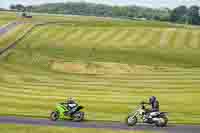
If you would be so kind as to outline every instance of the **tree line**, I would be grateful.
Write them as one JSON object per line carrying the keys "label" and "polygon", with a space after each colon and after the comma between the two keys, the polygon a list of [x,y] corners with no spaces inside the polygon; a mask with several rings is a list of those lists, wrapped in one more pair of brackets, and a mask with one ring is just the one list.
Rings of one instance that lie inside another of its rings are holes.
{"label": "tree line", "polygon": [[200,8],[197,6],[192,6],[188,8],[185,6],[180,6],[172,10],[170,16],[170,20],[168,21],[180,23],[190,24],[199,25],[200,23],[200,10],[199,10]]}
{"label": "tree line", "polygon": [[161,9],[156,9],[144,7],[136,6],[112,6],[100,4],[87,3],[83,2],[76,3],[74,2],[69,2],[67,3],[58,3],[46,4],[35,6],[27,6],[27,7],[20,4],[10,6],[10,9],[14,10],[23,11],[31,11],[40,13],[61,14],[81,15],[90,16],[110,17],[121,18],[131,19],[146,20],[151,20],[168,21],[178,23],[193,24],[198,25],[200,24],[199,7],[197,6],[192,6],[188,8],[185,6],[180,6],[176,8],[172,9],[165,8]]}

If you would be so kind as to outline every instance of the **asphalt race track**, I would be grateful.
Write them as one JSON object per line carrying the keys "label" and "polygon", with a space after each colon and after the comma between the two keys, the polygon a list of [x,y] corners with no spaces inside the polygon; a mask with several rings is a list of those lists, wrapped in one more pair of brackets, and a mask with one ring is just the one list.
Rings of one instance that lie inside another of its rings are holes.
{"label": "asphalt race track", "polygon": [[23,117],[0,117],[0,124],[24,124],[42,126],[61,126],[77,128],[97,128],[117,130],[121,130],[140,131],[148,131],[156,133],[158,132],[165,133],[200,133],[200,126],[173,125],[169,125],[168,127],[162,128],[155,127],[151,125],[146,125],[140,124],[134,127],[129,127],[123,123],[115,122],[106,122],[88,121],[82,122],[76,123],[78,122],[64,121],[60,121],[54,122],[47,119],[38,119]]}

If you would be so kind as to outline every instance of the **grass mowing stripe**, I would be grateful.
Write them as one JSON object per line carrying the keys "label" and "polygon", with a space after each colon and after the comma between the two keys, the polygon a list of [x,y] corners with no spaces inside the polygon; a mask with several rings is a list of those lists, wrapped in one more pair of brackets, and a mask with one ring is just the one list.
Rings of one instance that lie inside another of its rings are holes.
{"label": "grass mowing stripe", "polygon": [[94,42],[96,43],[100,43],[100,45],[102,41],[103,43],[105,39],[109,37],[109,36],[113,34],[113,30],[106,30],[103,32],[100,33],[102,34],[99,34],[97,38],[96,38]]}
{"label": "grass mowing stripe", "polygon": [[173,33],[169,40],[169,44],[168,47],[170,48],[174,48],[175,44],[176,46],[176,41],[179,34],[179,30],[178,29],[174,29],[173,32]]}
{"label": "grass mowing stripe", "polygon": [[[152,92],[156,93],[160,91],[160,92],[171,93],[171,92],[176,93],[182,93],[186,92],[189,93],[198,92],[198,89],[194,87],[187,87],[187,88],[175,86],[170,86],[172,87],[167,86],[157,87],[157,88],[153,86],[153,87],[144,86],[130,87],[129,88],[127,87],[122,90],[118,89],[120,88],[115,88],[108,90],[108,87],[104,86],[99,87],[101,86],[91,87],[93,86],[87,87],[89,86],[82,88],[84,87],[78,86],[74,86],[70,84],[67,86],[55,84],[53,85],[49,84],[51,85],[40,84],[34,83],[29,84],[27,83],[25,84],[24,82],[21,82],[17,83],[13,83],[13,85],[5,84],[1,83],[2,86],[10,88],[20,87],[24,89],[32,89],[41,88],[44,90],[54,90],[56,91],[58,89],[63,91],[67,91],[67,92],[72,89],[75,89],[71,92],[79,92],[84,91],[88,93],[87,91],[91,91],[92,92],[88,94],[99,93],[103,94],[102,93],[102,91],[107,91],[108,94],[110,92],[118,94],[119,93],[125,93],[125,92],[129,93],[133,93],[138,92],[136,93]],[[155,88],[154,90],[150,90],[153,88]],[[10,83],[12,83],[11,81]]]}
{"label": "grass mowing stripe", "polygon": [[[69,40],[73,34],[77,31],[77,28],[68,28],[66,29],[67,33],[67,34],[63,40],[64,43],[68,45]],[[66,46],[66,45],[65,44],[65,46]]]}
{"label": "grass mowing stripe", "polygon": [[196,48],[200,48],[200,32],[198,32],[198,47]]}
{"label": "grass mowing stripe", "polygon": [[[33,102],[34,100],[39,100],[40,102],[40,104],[46,104],[55,103],[60,101],[61,102],[65,100],[65,98],[71,95],[72,96],[77,97],[77,100],[83,102],[87,102],[87,104],[94,103],[100,103],[109,102],[113,104],[134,104],[132,103],[138,104],[135,102],[139,102],[138,100],[134,102],[131,102],[130,99],[135,97],[134,95],[129,97],[117,97],[110,95],[105,96],[103,95],[98,95],[98,93],[95,97],[95,95],[76,94],[56,95],[43,95],[37,94],[35,95],[23,93],[20,93],[20,95],[14,95],[17,93],[8,92],[4,92],[0,94],[1,98],[8,102],[10,101],[12,104],[12,100],[13,102],[15,98],[16,99],[15,103],[18,100],[21,100],[21,104],[31,104],[33,105],[38,103],[36,102]],[[23,102],[23,99],[25,99],[27,100]],[[52,99],[54,100],[49,100]],[[31,103],[32,101],[33,103]],[[3,100],[2,101],[3,103]]]}
{"label": "grass mowing stripe", "polygon": [[67,28],[69,29],[65,29],[64,37],[63,35],[62,38],[61,38],[55,41],[61,41],[61,39],[64,44],[65,47],[67,44],[65,41],[67,37],[68,38],[69,35],[72,34],[74,29],[72,28]]}
{"label": "grass mowing stripe", "polygon": [[131,85],[134,84],[135,86],[136,82],[138,84],[147,84],[152,83],[164,85],[166,84],[175,85],[181,85],[181,84],[186,85],[195,84],[193,85],[198,85],[199,81],[200,80],[192,80],[190,79],[186,80],[188,79],[182,80],[158,80],[160,79],[154,80],[149,80],[151,79],[146,80],[142,79],[143,80],[132,80],[126,81],[126,80],[121,81],[121,80],[112,81],[100,80],[100,81],[98,80],[94,81],[93,79],[92,83],[90,80],[78,80],[80,81],[72,80],[63,80],[63,83],[62,81],[60,82],[56,82],[59,80],[49,79],[51,80],[46,80],[48,84],[48,81],[50,81],[49,84],[52,80],[52,82],[60,84],[64,83],[67,84],[71,83],[73,84],[77,84],[81,83],[79,84],[90,85],[115,85],[117,86],[122,84],[123,85],[127,85],[127,84]]}
{"label": "grass mowing stripe", "polygon": [[85,41],[91,41],[91,43],[99,42],[96,40],[100,37],[98,36],[101,36],[104,31],[100,29],[96,29],[95,31],[94,29],[92,33],[88,35],[89,36],[82,39]]}
{"label": "grass mowing stripe", "polygon": [[[185,80],[183,79],[190,80],[199,80],[199,74],[195,73],[197,72],[186,73],[182,72],[183,73],[171,73],[161,74],[156,74],[154,73],[146,75],[147,74],[133,74],[136,76],[126,75],[95,75],[95,77],[97,80],[103,79],[103,81],[107,79],[111,80],[112,79],[117,82],[120,80],[129,82],[127,81],[132,80],[148,80],[150,79],[159,80],[157,79],[162,80]],[[54,75],[54,81],[57,82],[57,80],[62,81],[63,79],[63,78],[56,76],[55,75],[54,73],[50,74],[50,73],[39,72],[33,73],[32,70],[31,70],[27,72],[27,68],[25,72],[23,71],[19,71],[15,69],[12,66],[12,69],[9,68],[7,64],[5,69],[9,70],[8,72],[12,71],[13,75],[14,74],[19,72],[24,74],[23,75],[31,76],[35,79],[37,79],[38,76],[40,76],[40,80],[44,79],[41,77],[43,77],[48,80],[49,80],[48,76],[44,76],[47,75]],[[94,75],[80,74],[76,74],[70,73],[72,74],[66,74],[71,76],[66,78],[64,78],[66,80],[72,80],[74,79],[76,81],[83,81],[91,80],[92,78]],[[84,80],[76,80],[78,79],[74,78],[78,76],[82,76],[81,77],[86,79]],[[73,76],[71,79],[70,77],[72,76],[73,74]],[[5,64],[1,66],[3,67]],[[65,73],[63,76],[66,75]],[[33,75],[34,73],[35,75],[35,76]],[[93,82],[94,80],[94,79],[92,80]],[[13,69],[15,70],[12,70]],[[43,75],[44,74],[46,75]]]}
{"label": "grass mowing stripe", "polygon": [[[152,40],[153,35],[155,32],[151,29],[146,29],[145,33],[142,37],[141,35],[140,38],[137,42],[137,47],[145,47],[146,44],[148,46],[152,44],[149,44],[150,40]],[[145,40],[144,38],[145,35]]]}
{"label": "grass mowing stripe", "polygon": [[173,38],[173,35],[176,33],[173,33],[177,30],[173,29],[165,29],[167,30],[162,30],[161,37],[160,38],[159,47],[161,48],[165,47],[163,48],[168,47],[169,47],[170,39],[171,38]]}
{"label": "grass mowing stripe", "polygon": [[[33,33],[33,37],[31,33],[30,37],[31,36],[30,38],[36,39],[37,37],[37,39],[42,38],[44,38],[44,40],[48,38],[49,38],[50,34],[51,36],[52,29],[49,28],[49,26],[40,26],[42,27],[38,27],[37,30],[39,30],[39,31],[38,35],[37,33],[35,34],[36,36],[35,38]],[[29,41],[28,39],[27,41]],[[56,27],[55,26],[55,28],[56,28]],[[36,44],[36,43],[35,42],[35,44]]]}
{"label": "grass mowing stripe", "polygon": [[93,28],[95,29],[87,29],[90,31],[86,34],[85,35],[85,36],[81,38],[80,42],[81,41],[87,41],[85,42],[93,40],[93,37],[94,39],[97,35],[99,31],[97,28]]}
{"label": "grass mowing stripe", "polygon": [[186,34],[184,38],[184,43],[183,47],[186,48],[192,48],[190,46],[190,42],[191,42],[193,35],[192,37],[193,33],[191,30],[187,30]]}
{"label": "grass mowing stripe", "polygon": [[157,29],[152,31],[153,32],[151,36],[151,39],[150,37],[148,42],[147,40],[147,43],[142,46],[145,47],[152,47],[150,48],[158,47],[162,32],[164,32],[160,29]]}
{"label": "grass mowing stripe", "polygon": [[184,46],[185,39],[187,36],[187,30],[181,30],[177,31],[177,36],[173,46],[173,48],[183,48]]}
{"label": "grass mowing stripe", "polygon": [[[50,89],[52,86],[54,89],[57,88],[70,89],[75,88],[73,89],[78,89],[85,88],[81,90],[83,91],[86,90],[96,91],[105,90],[109,88],[110,87],[115,87],[114,89],[110,89],[110,91],[121,92],[123,92],[124,91],[119,89],[122,87],[123,87],[125,91],[130,92],[135,92],[144,91],[148,92],[148,90],[152,92],[151,88],[155,88],[155,90],[153,90],[153,92],[160,91],[166,91],[164,90],[162,89],[166,89],[168,90],[165,90],[170,92],[170,89],[172,92],[176,92],[177,91],[173,89],[179,89],[178,93],[182,92],[180,90],[181,88],[183,92],[187,90],[187,89],[183,89],[186,87],[188,88],[188,90],[193,88],[195,91],[198,91],[196,90],[199,86],[197,85],[199,84],[192,86],[194,84],[178,85],[166,85],[161,84],[155,85],[151,83],[147,84],[141,84],[125,85],[119,84],[121,85],[106,84],[108,85],[94,84],[96,85],[90,84],[82,84],[78,82],[76,83],[69,82],[69,83],[58,84],[54,83],[55,84],[45,83],[31,83],[23,82],[19,82],[17,83],[19,86],[20,84],[22,88],[26,87],[31,88],[41,87],[45,88],[47,87]],[[14,83],[13,82],[13,86],[14,84],[16,85],[16,83]],[[148,88],[146,91],[145,88]],[[191,92],[193,92],[192,89]],[[140,90],[141,89],[143,90]]]}
{"label": "grass mowing stripe", "polygon": [[82,34],[78,37],[76,38],[79,39],[81,41],[85,39],[86,39],[91,36],[91,34],[95,31],[93,29],[89,28],[84,28],[86,29],[81,29],[83,30]]}
{"label": "grass mowing stripe", "polygon": [[[23,46],[24,46],[25,49],[25,47],[29,48],[33,48],[37,46],[36,44],[35,46],[35,38],[40,39],[41,36],[47,33],[45,33],[48,29],[49,28],[44,29],[46,28],[37,28],[34,30],[21,41],[21,43],[27,43],[27,40],[29,42],[28,45],[25,45],[22,46],[23,49]],[[42,43],[42,40],[41,41]]]}
{"label": "grass mowing stripe", "polygon": [[124,43],[125,42],[128,44],[133,42],[131,41],[134,41],[137,37],[138,34],[136,33],[139,33],[140,30],[138,29],[128,29],[129,33],[129,35],[126,35],[128,36],[124,39]]}
{"label": "grass mowing stripe", "polygon": [[73,32],[72,31],[71,35],[70,35],[65,39],[68,41],[72,44],[74,42],[71,40],[76,40],[76,37],[81,35],[83,31],[79,28],[75,28]]}
{"label": "grass mowing stripe", "polygon": [[[58,88],[44,87],[39,87],[43,89],[37,89],[37,86],[21,86],[23,87],[18,86],[14,86],[2,85],[1,83],[2,87],[0,87],[2,94],[7,93],[14,93],[14,94],[18,93],[21,95],[33,95],[44,97],[51,97],[60,96],[65,97],[66,94],[68,94],[79,97],[84,97],[82,96],[89,97],[94,97],[95,95],[99,95],[96,97],[104,96],[105,100],[108,97],[117,98],[131,98],[134,94],[135,93],[139,94],[140,93],[146,93],[155,92],[153,93],[161,92],[165,92],[169,94],[172,93],[182,94],[186,93],[189,94],[193,93],[197,93],[200,92],[196,89],[174,89],[168,90],[170,89],[163,89],[160,91],[159,89],[157,90],[143,89],[134,90],[132,91],[125,88],[124,89],[123,91],[119,92],[113,91],[115,90],[110,90],[105,93],[104,90],[90,90],[78,88],[73,90],[70,89],[73,89],[69,87],[68,89],[66,88],[61,88],[63,89]],[[124,96],[119,97],[120,93],[126,95],[125,97],[122,97]],[[78,94],[83,93],[80,95]],[[11,89],[13,90],[10,90]]]}
{"label": "grass mowing stripe", "polygon": [[[37,29],[39,30],[39,34],[30,34],[28,38],[25,40],[24,39],[24,43],[27,44],[23,46],[29,48],[36,48],[41,45],[45,45],[47,44],[46,41],[47,38],[52,38],[54,35],[54,31],[55,33],[57,29],[56,29],[58,27],[55,27],[55,28],[53,31],[51,28],[51,30],[47,27],[49,26],[45,26],[43,27],[38,27]],[[31,44],[28,43],[31,42]]]}
{"label": "grass mowing stripe", "polygon": [[103,41],[103,42],[105,42],[100,44],[99,42],[100,46],[106,47],[105,46],[111,47],[110,46],[116,47],[116,42],[115,44],[114,38],[121,34],[121,31],[118,29],[113,29],[111,34],[110,34],[106,37],[105,37]]}
{"label": "grass mowing stripe", "polygon": [[[19,95],[16,96],[14,93],[4,93],[0,94],[2,98],[2,99],[0,102],[8,102],[9,104],[13,104],[13,100],[14,101],[18,103],[17,105],[21,103],[21,105],[25,105],[36,106],[42,106],[46,104],[46,106],[42,108],[45,108],[51,106],[53,106],[55,103],[60,101],[61,103],[65,98],[66,97],[62,97],[56,96],[58,97],[44,96],[32,96],[23,94]],[[104,104],[106,102],[108,102],[113,105],[115,104],[116,107],[118,107],[123,104],[127,106],[128,105],[132,104],[133,105],[137,105],[140,99],[136,100],[138,98],[144,98],[143,96],[141,97],[141,96],[139,97],[135,95],[135,96],[129,98],[123,97],[117,100],[116,101],[115,97],[109,97],[104,99],[100,99],[104,96],[100,96],[100,98],[97,94],[97,98],[94,98],[94,96],[92,96],[82,95],[76,98],[78,99],[77,100],[82,102],[80,103],[87,103],[88,107],[90,105],[94,105],[98,103],[100,104]],[[199,94],[194,97],[193,95],[187,95],[189,94],[185,95],[185,96],[192,99],[186,103],[185,104],[196,110],[200,110],[193,104],[190,102],[198,98]],[[166,105],[166,106],[162,106],[163,109],[167,108],[167,106],[170,102],[165,102],[161,105]],[[167,110],[172,110],[169,112],[176,110],[176,107],[180,106],[181,107],[183,105],[178,105],[174,108],[172,107],[169,109]],[[184,101],[185,100],[177,99],[173,102],[180,103]],[[39,104],[36,102],[31,102],[37,99],[40,101]],[[182,112],[189,112],[190,110],[191,109],[186,109]],[[134,102],[132,102],[129,100],[133,98],[134,100],[135,98]],[[174,94],[170,94],[170,96],[173,96]],[[163,98],[159,98],[161,99],[162,102],[163,100]],[[86,101],[86,97],[88,97],[88,98]],[[22,100],[26,99],[26,101],[24,101]],[[177,95],[177,94],[174,95],[178,96]],[[159,96],[161,96],[160,94]],[[103,105],[105,106],[107,105]],[[53,100],[50,100],[51,99]]]}
{"label": "grass mowing stripe", "polygon": [[[79,30],[81,31],[80,34],[79,33],[76,37],[75,36],[73,40],[70,40],[73,44],[73,46],[80,46],[80,44],[78,43],[73,43],[76,42],[76,40],[78,40],[82,41],[83,37],[84,39],[86,35],[91,33],[91,30],[89,30],[86,28],[84,29]],[[93,45],[89,45],[91,44],[89,43],[83,46],[87,47],[91,47]]]}
{"label": "grass mowing stripe", "polygon": [[61,29],[59,29],[59,33],[58,31],[53,38],[49,38],[50,40],[51,41],[56,44],[58,44],[58,40],[62,40],[62,42],[64,38],[67,34],[66,29],[61,27]]}
{"label": "grass mowing stripe", "polygon": [[41,32],[39,37],[41,38],[37,39],[39,38],[34,38],[38,41],[36,42],[40,42],[40,40],[45,40],[41,43],[44,45],[48,45],[47,39],[50,39],[50,42],[55,36],[56,35],[58,34],[58,31],[62,30],[62,28],[58,26],[54,26],[54,28],[49,28],[49,24],[47,27],[47,30],[43,30],[43,32],[42,34]]}
{"label": "grass mowing stripe", "polygon": [[[137,47],[138,46],[140,41],[142,41],[140,39],[144,37],[145,35],[146,37],[146,30],[148,29],[142,29],[138,30],[138,32],[134,33],[136,34],[131,40],[131,44],[127,47],[131,48],[132,47]],[[143,38],[142,40],[144,40]],[[136,31],[137,31],[137,30],[136,30]]]}
{"label": "grass mowing stripe", "polygon": [[21,35],[26,31],[26,29],[30,27],[32,25],[27,24],[23,24],[22,26],[22,24],[18,26],[12,31],[2,37],[1,36],[0,42],[0,46],[3,48],[7,47],[9,45]]}
{"label": "grass mowing stripe", "polygon": [[[112,84],[118,85],[119,84],[130,84],[128,85],[135,84],[137,82],[139,84],[144,84],[155,83],[176,85],[183,84],[198,84],[198,82],[199,80],[184,79],[178,80],[167,80],[165,79],[161,80],[157,79],[153,80],[147,79],[141,79],[125,80],[119,80],[121,79],[116,80],[112,80],[109,82],[105,80],[91,80],[91,81],[88,79],[80,79],[76,80],[70,79],[61,81],[58,79],[53,79],[49,78],[45,80],[37,80],[37,77],[33,78],[31,78],[31,79],[36,81],[40,83],[51,82],[57,83],[60,84],[64,83],[68,84],[66,83],[71,83],[75,84],[77,83],[84,84],[99,85],[103,84],[107,85]],[[1,78],[6,80],[8,78],[12,77],[12,75],[8,75],[6,76]],[[14,79],[17,78],[24,78],[21,80],[25,80],[27,83],[26,78],[20,77],[21,76],[16,77],[15,75]]]}
{"label": "grass mowing stripe", "polygon": [[96,43],[94,44],[98,43],[98,40],[101,35],[102,37],[102,33],[103,35],[105,31],[106,32],[107,29],[102,28],[104,29],[100,29],[98,28],[97,32],[94,37],[93,35],[90,39],[92,42],[92,43]]}
{"label": "grass mowing stripe", "polygon": [[124,39],[125,41],[127,37],[130,33],[130,31],[126,29],[123,29],[123,31],[118,31],[123,33],[121,33],[117,36],[114,37],[116,38],[112,39],[117,42],[119,41],[120,42],[124,42]]}
{"label": "grass mowing stripe", "polygon": [[[121,75],[93,75],[87,74],[69,73],[63,73],[63,76],[66,75],[74,76],[71,78],[69,77],[63,78],[68,80],[75,78],[76,77],[80,76],[87,79],[86,80],[87,81],[89,77],[91,80],[93,76],[94,77],[98,79],[107,79],[111,80],[112,79],[117,81],[120,80],[126,81],[133,80],[150,80],[148,79],[157,80],[177,80],[185,80],[183,79],[190,80],[199,80],[199,74],[194,71],[195,72],[185,73],[186,72],[180,73],[171,73],[167,74],[163,73],[159,74],[160,73],[155,74],[151,73],[152,74],[134,74],[130,75],[126,74],[119,76]],[[38,76],[44,77],[44,78],[46,77],[48,78],[45,79],[49,79],[48,76],[52,75],[53,77],[54,73],[49,73],[39,72],[31,73],[31,71],[25,71],[19,70],[21,71],[14,69],[10,69],[9,67],[5,67],[13,74],[17,73],[19,72],[24,74],[22,75],[32,75],[32,76],[37,78]],[[64,80],[60,77],[62,76],[57,76],[53,79]],[[47,76],[46,76],[42,74],[46,74]],[[85,80],[81,80],[82,81],[86,81]],[[37,77],[35,76],[38,75]],[[77,81],[81,81],[79,80]]]}
{"label": "grass mowing stripe", "polygon": [[[76,90],[70,90],[70,88],[66,89],[50,88],[42,88],[42,90],[40,90],[35,87],[19,87],[21,86],[12,87],[4,85],[4,86],[1,87],[2,94],[5,93],[12,93],[16,94],[17,93],[29,95],[31,96],[32,95],[48,97],[58,97],[56,96],[62,97],[60,96],[65,97],[66,95],[67,94],[74,95],[78,96],[77,95],[82,92],[82,95],[80,96],[88,96],[95,97],[95,95],[102,96],[107,96],[116,95],[113,97],[119,98],[119,92],[109,91],[106,94],[105,92],[100,90],[99,91],[93,90],[95,91],[81,90],[80,88]],[[127,93],[127,96],[125,97],[133,96]],[[48,92],[49,91],[51,92]]]}
{"label": "grass mowing stripe", "polygon": [[[20,105],[27,104],[36,106],[38,103],[39,102],[32,102],[34,101],[38,101],[35,99],[38,99],[41,106],[45,104],[48,106],[52,106],[59,102],[63,102],[65,99],[65,97],[59,97],[61,96],[54,97],[50,96],[44,97],[46,96],[32,96],[23,94],[21,95],[16,95],[13,93],[4,93],[0,94],[2,98],[2,99],[0,102],[7,102],[10,104],[14,104],[15,102],[20,103],[22,104]],[[116,97],[111,98],[111,97],[103,99],[100,99],[104,96],[98,96],[97,94],[97,98],[94,98],[94,96],[89,96],[85,95],[77,97],[77,101],[89,105],[93,105],[93,106],[97,104],[104,104],[104,106],[107,106],[103,103],[107,102],[118,107],[121,105],[123,105],[131,107],[132,105],[135,106],[140,102],[140,99],[144,99],[148,97],[148,96],[146,93],[145,96],[141,96],[133,95],[132,98],[130,96],[130,98],[123,97],[115,101],[114,98]],[[181,103],[185,101],[184,100],[180,98],[178,99],[177,97],[174,101],[170,101],[166,102],[162,97],[166,97],[166,95],[159,95],[160,101],[163,103],[161,108],[166,110],[170,103],[180,104],[175,107],[171,107],[171,108],[167,110],[172,110],[176,112],[176,107],[182,107]],[[190,95],[186,94],[185,93],[186,98],[190,99],[184,104],[184,106],[186,105],[191,107],[192,110],[192,107],[196,113],[195,109],[196,110],[198,110],[200,109],[196,106],[195,105],[196,102],[197,105],[198,101],[194,102],[193,105],[191,102],[198,98],[199,95],[193,96],[191,93]],[[188,108],[184,110],[181,112],[178,113],[188,112],[189,114],[190,110]],[[181,93],[180,95],[176,94],[171,94],[168,96],[181,96]],[[135,99],[133,100],[135,101],[131,101],[131,99]],[[24,101],[22,100],[27,99]],[[85,98],[88,97],[88,99]]]}
{"label": "grass mowing stripe", "polygon": [[114,42],[123,40],[125,35],[127,34],[128,30],[124,29],[118,29],[120,30],[116,30],[115,34],[111,37],[110,36],[110,40],[108,41],[112,42],[113,41]]}
{"label": "grass mowing stripe", "polygon": [[[33,33],[29,35],[32,37],[29,37],[35,39],[39,40],[41,38],[46,38],[47,39],[50,35],[51,37],[52,32],[55,30],[56,30],[57,27],[54,28],[56,29],[51,29],[47,26],[40,26],[42,27],[38,27],[37,26],[36,31],[39,30],[39,34],[36,33],[36,34],[33,34],[35,30],[32,32]],[[35,35],[35,37],[33,36]]]}
{"label": "grass mowing stripe", "polygon": [[192,37],[190,42],[189,45],[190,48],[194,48],[194,49],[198,48],[199,42],[199,38],[200,32],[199,31],[196,31],[192,32],[191,38]]}
{"label": "grass mowing stripe", "polygon": [[[69,73],[59,73],[62,75],[57,77],[61,77],[65,75],[76,76],[81,76],[85,78],[90,77],[92,77],[91,78],[95,76],[95,78],[105,78],[112,79],[110,78],[116,79],[120,79],[120,77],[122,77],[121,79],[127,80],[130,79],[147,79],[151,78],[156,79],[176,79],[174,78],[181,79],[185,79],[183,78],[189,79],[187,78],[195,80],[199,79],[199,73],[198,71],[194,71],[188,72],[190,71],[183,72],[185,71],[181,71],[177,72],[159,72],[143,73],[127,74],[123,74],[103,75],[101,74],[97,75],[91,74],[87,74]],[[35,70],[38,70],[38,72],[34,72],[32,71],[33,69],[27,69],[26,70],[21,67],[16,67],[18,66],[12,67],[12,65],[5,64],[1,64],[2,68],[3,67],[5,66],[5,70],[6,69],[13,72],[14,73],[18,72],[29,75],[30,74],[35,74],[39,76],[46,77],[48,77],[44,75],[53,75],[57,74],[54,72],[50,73],[47,73],[38,69],[34,69]],[[67,80],[69,78],[68,76]]]}
{"label": "grass mowing stripe", "polygon": [[[94,79],[84,76],[82,78],[80,77],[72,77],[63,79],[58,77],[50,78],[44,77],[43,79],[38,76],[40,75],[29,75],[25,74],[20,76],[16,76],[22,80],[27,81],[30,79],[32,81],[36,81],[39,83],[51,82],[58,83],[64,83],[65,81],[70,82],[70,81],[75,82],[92,82],[97,83],[95,82],[102,83],[100,82],[104,83],[107,82],[105,83],[109,82],[105,80],[109,80],[110,82],[108,83],[119,83],[130,84],[132,81],[137,82],[137,81],[142,82],[140,81],[149,82],[154,82],[171,83],[182,83],[180,82],[189,83],[198,83],[200,79],[199,78],[198,76],[196,77],[191,76],[187,77],[179,77],[181,78],[175,77],[170,77],[166,78],[163,76],[161,77],[160,75],[159,77],[149,76],[147,77],[137,76],[133,78],[128,79],[115,77],[116,78],[107,78],[101,77],[103,78],[97,77]],[[6,76],[1,78],[5,80],[10,77],[12,77],[13,74],[9,75],[4,75]]]}
{"label": "grass mowing stripe", "polygon": [[[48,39],[51,43],[52,44],[53,39],[55,42],[54,38],[58,36],[57,35],[59,36],[59,34],[61,31],[65,32],[64,31],[61,27],[57,26],[55,26],[53,30],[52,27],[50,31],[46,31],[48,32],[43,34],[45,35],[46,34],[48,35],[44,37],[41,36],[40,40],[37,41],[39,41],[43,39],[46,40],[42,43],[45,43],[42,45],[49,45],[49,42],[47,42]],[[58,32],[59,30],[59,33]]]}
{"label": "grass mowing stripe", "polygon": [[[44,110],[37,108],[30,108],[29,110],[25,110],[22,108],[14,107],[10,106],[8,107],[7,108],[7,112],[5,113],[1,113],[0,115],[3,116],[14,116],[23,117],[27,117],[42,118],[49,118],[49,116],[48,111],[50,114],[50,110]],[[0,107],[0,109],[4,109],[2,108]],[[37,115],[36,113],[37,111]],[[13,113],[14,112],[16,113]]]}

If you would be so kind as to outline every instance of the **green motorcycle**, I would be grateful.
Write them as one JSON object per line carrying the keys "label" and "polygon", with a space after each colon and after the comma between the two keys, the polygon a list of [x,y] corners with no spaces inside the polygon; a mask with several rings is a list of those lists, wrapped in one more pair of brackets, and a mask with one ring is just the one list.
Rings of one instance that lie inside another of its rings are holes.
{"label": "green motorcycle", "polygon": [[73,113],[71,114],[68,113],[69,111],[65,105],[64,103],[61,103],[57,104],[55,111],[53,111],[50,115],[50,120],[55,121],[59,120],[60,119],[68,119],[66,118],[70,119],[69,118],[73,121],[75,122],[79,122],[84,120],[84,112],[79,111],[84,108],[82,107],[84,106],[76,106],[74,109]]}

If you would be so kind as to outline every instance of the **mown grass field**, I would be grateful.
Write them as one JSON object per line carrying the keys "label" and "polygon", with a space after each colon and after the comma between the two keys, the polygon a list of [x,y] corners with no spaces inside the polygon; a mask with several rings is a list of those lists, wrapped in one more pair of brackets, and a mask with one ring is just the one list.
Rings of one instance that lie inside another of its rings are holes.
{"label": "mown grass field", "polygon": [[2,26],[8,23],[16,20],[17,18],[16,13],[10,12],[0,11],[0,26]]}
{"label": "mown grass field", "polygon": [[20,37],[28,31],[26,30],[28,30],[34,25],[29,23],[26,23],[22,24],[16,25],[16,27],[12,29],[8,32],[1,36],[0,41],[0,48],[4,48],[12,43]]}
{"label": "mown grass field", "polygon": [[[8,125],[2,124],[4,125],[0,125],[1,132],[6,133],[35,133],[35,132],[38,133],[45,133],[43,132],[50,133],[58,133],[56,132],[63,133],[86,133],[90,132],[95,133],[116,133],[116,131],[108,130],[104,129],[81,129],[73,128],[57,127],[49,127],[35,126],[19,125]],[[119,133],[128,133],[131,131],[117,131]],[[146,132],[140,132],[136,131],[132,131],[130,132],[133,133],[148,133]]]}
{"label": "mown grass field", "polygon": [[34,24],[30,23],[26,23],[22,21],[25,21],[23,20],[18,16],[17,17],[17,13],[11,12],[0,11],[0,27],[3,26],[3,27],[13,22],[17,22],[21,21],[21,23],[19,24],[15,24],[17,25],[12,28],[6,29],[9,31],[5,33],[0,36],[0,49],[4,48],[11,44],[12,43],[25,33],[27,30],[31,28]]}
{"label": "mown grass field", "polygon": [[[152,27],[165,28],[169,27],[173,28],[174,27],[178,28],[182,28],[186,26],[187,25],[183,25],[179,24],[180,25],[170,23],[168,22],[149,21],[137,21],[126,19],[122,19],[106,17],[85,16],[69,15],[62,15],[56,14],[58,15],[52,14],[45,14],[33,13],[33,18],[31,19],[26,19],[26,21],[36,22],[40,21],[45,22],[62,22],[74,25],[74,24],[83,27],[92,26],[111,27],[132,27]],[[189,26],[192,27],[194,26]]]}
{"label": "mown grass field", "polygon": [[[18,44],[17,48],[9,51],[9,54],[5,54],[1,59],[0,75],[0,110],[7,110],[0,115],[13,115],[39,117],[48,117],[50,112],[54,109],[56,103],[65,101],[67,97],[75,97],[78,102],[85,106],[85,111],[89,120],[98,120],[123,121],[129,112],[137,106],[142,100],[147,100],[149,96],[154,95],[159,98],[161,106],[161,110],[169,112],[170,123],[184,123],[195,124],[200,123],[200,108],[198,105],[200,98],[200,78],[199,45],[200,41],[199,37],[200,33],[199,29],[166,26],[166,27],[152,25],[146,26],[132,26],[124,24],[119,24],[107,25],[103,22],[98,22],[98,25],[87,21],[88,24],[84,23],[79,23],[59,25],[49,25],[39,27]],[[6,45],[6,42],[1,45]]]}

